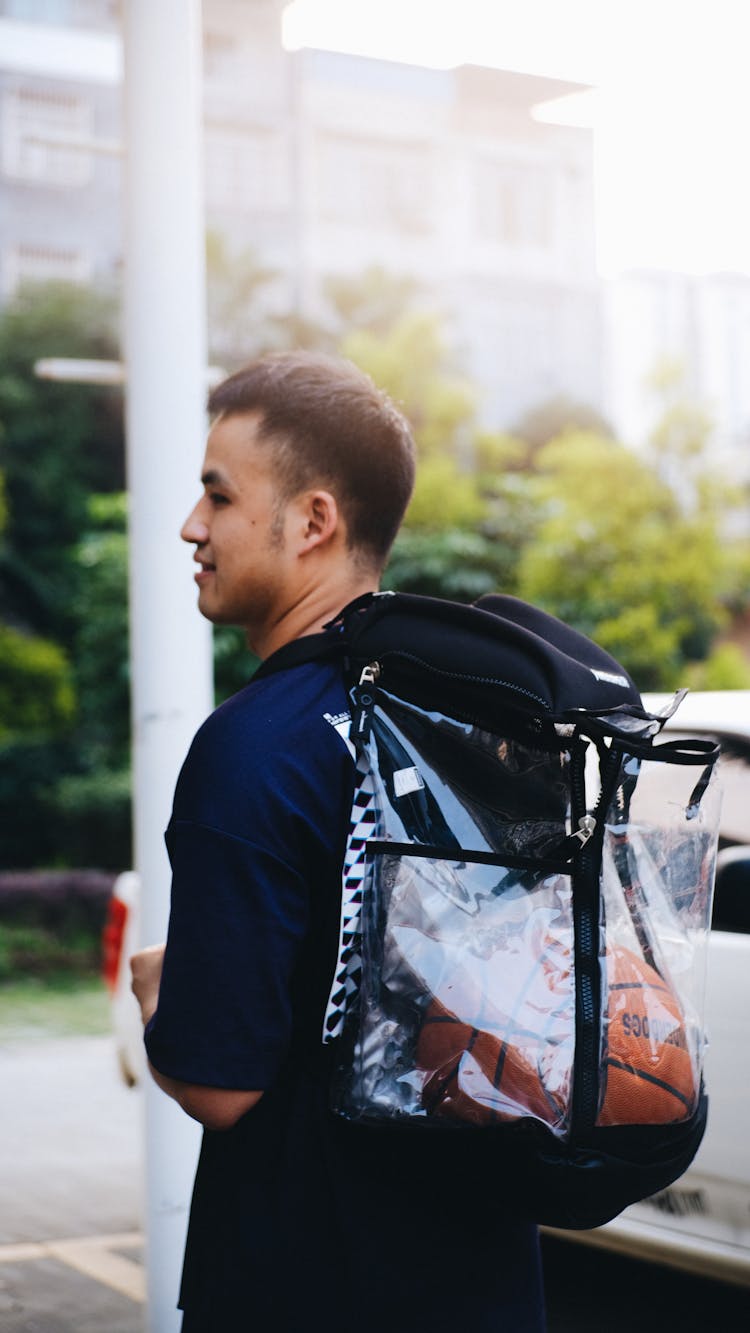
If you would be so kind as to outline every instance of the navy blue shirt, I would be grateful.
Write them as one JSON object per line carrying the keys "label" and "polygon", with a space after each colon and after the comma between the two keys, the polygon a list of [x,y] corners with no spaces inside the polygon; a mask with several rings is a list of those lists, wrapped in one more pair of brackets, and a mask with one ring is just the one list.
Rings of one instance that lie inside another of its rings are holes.
{"label": "navy blue shirt", "polygon": [[158,1070],[177,1079],[215,1087],[264,1090],[261,1101],[228,1132],[205,1131],[194,1190],[181,1293],[185,1333],[296,1333],[322,1322],[367,1333],[438,1333],[464,1325],[476,1333],[542,1333],[543,1321],[535,1228],[503,1218],[501,1201],[466,1196],[445,1180],[418,1178],[387,1170],[387,1150],[376,1134],[344,1138],[326,1103],[333,1052],[321,1044],[323,1015],[336,959],[342,864],[354,783],[353,759],[335,724],[348,707],[343,678],[334,659],[285,666],[291,656],[284,648],[263,666],[259,678],[216,710],[197,733],[179,777],[167,839],[173,874],[171,915],[158,1009],[145,1034],[149,1058]]}

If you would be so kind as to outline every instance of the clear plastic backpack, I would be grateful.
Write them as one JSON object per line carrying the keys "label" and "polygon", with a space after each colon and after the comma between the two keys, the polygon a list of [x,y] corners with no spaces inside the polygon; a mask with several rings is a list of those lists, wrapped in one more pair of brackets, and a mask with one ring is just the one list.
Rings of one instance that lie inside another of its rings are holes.
{"label": "clear plastic backpack", "polygon": [[475,608],[401,595],[382,595],[345,613],[343,627],[353,704],[351,739],[357,758],[357,785],[344,869],[339,960],[326,1016],[324,1040],[337,1044],[331,1110],[354,1133],[384,1132],[402,1155],[451,1153],[472,1171],[495,1159],[513,1204],[536,1219],[560,1226],[595,1226],[681,1175],[698,1149],[705,1123],[703,1010],[720,800],[715,772],[716,748],[703,740],[659,741],[665,718],[648,714],[629,675],[604,651],[560,622],[512,598],[493,598]]}

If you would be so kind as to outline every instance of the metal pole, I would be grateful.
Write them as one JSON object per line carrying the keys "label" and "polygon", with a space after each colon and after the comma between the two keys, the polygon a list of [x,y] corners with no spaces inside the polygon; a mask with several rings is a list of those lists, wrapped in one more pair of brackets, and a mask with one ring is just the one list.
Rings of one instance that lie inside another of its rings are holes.
{"label": "metal pole", "polygon": [[[125,338],[127,367],[127,438],[130,503],[130,568],[135,864],[142,880],[142,943],[164,939],[169,905],[169,870],[163,840],[176,777],[194,731],[211,707],[210,629],[196,611],[189,550],[179,540],[178,531],[196,496],[205,432],[205,293],[201,123],[201,0],[128,0],[125,10],[126,238]],[[145,1089],[146,1169],[147,1326],[151,1333],[170,1333],[180,1326],[176,1305],[188,1207],[199,1135],[197,1126],[149,1082]]]}

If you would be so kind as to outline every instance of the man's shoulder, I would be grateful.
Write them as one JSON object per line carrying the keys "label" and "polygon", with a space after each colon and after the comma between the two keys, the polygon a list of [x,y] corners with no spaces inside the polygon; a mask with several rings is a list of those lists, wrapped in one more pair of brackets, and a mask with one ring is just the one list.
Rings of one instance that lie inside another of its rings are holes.
{"label": "man's shoulder", "polygon": [[308,663],[253,682],[216,708],[196,734],[177,781],[172,820],[197,824],[242,837],[267,845],[288,839],[290,818],[322,829],[337,821],[350,798],[354,772],[353,753],[349,743],[347,701],[341,670],[318,663]]}
{"label": "man's shoulder", "polygon": [[328,662],[308,662],[255,680],[219,705],[206,720],[196,735],[193,748],[203,752],[217,748],[224,756],[257,754],[261,756],[296,749],[339,748],[348,738],[349,704],[340,664]]}

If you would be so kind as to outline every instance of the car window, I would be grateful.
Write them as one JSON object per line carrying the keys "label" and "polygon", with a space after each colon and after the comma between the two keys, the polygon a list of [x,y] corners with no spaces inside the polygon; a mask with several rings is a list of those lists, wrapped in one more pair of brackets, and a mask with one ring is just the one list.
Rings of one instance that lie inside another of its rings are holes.
{"label": "car window", "polygon": [[723,791],[719,852],[712,924],[714,929],[750,934],[750,744],[741,739],[718,734],[717,738],[721,744],[720,773]]}
{"label": "car window", "polygon": [[750,846],[750,746],[734,739],[719,736],[722,749],[720,764],[723,791],[721,826],[721,845],[745,844]]}
{"label": "car window", "polygon": [[[713,929],[750,934],[750,741],[741,736],[730,735],[719,730],[712,731],[694,730],[682,732],[678,729],[669,728],[669,739],[675,739],[698,735],[719,741],[721,748],[719,768],[722,790],[720,837],[712,925]],[[669,783],[669,773],[665,771],[664,782]]]}

